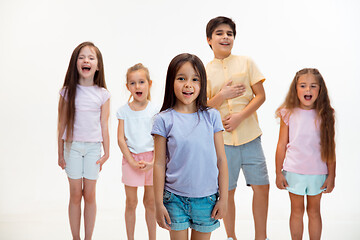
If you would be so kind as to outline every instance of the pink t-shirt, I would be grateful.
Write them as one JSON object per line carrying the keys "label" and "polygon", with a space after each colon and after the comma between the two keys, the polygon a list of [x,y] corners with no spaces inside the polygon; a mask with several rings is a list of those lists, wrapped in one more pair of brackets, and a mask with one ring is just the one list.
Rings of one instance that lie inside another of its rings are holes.
{"label": "pink t-shirt", "polygon": [[306,110],[299,108],[295,108],[290,114],[286,108],[281,110],[282,119],[289,128],[289,144],[288,142],[283,168],[286,171],[302,174],[316,175],[321,174],[327,174],[328,172],[327,164],[321,159],[320,138],[320,119],[317,118],[317,114],[315,110]]}
{"label": "pink t-shirt", "polygon": [[[101,107],[110,97],[110,93],[104,88],[96,86],[85,86],[77,85],[75,100],[75,115],[73,135],[73,141],[90,142],[103,142],[102,136],[100,120],[101,111]],[[65,89],[61,89],[60,93],[64,98]],[[66,132],[65,130],[62,140],[66,138]],[[65,100],[67,100],[67,96],[65,96]]]}

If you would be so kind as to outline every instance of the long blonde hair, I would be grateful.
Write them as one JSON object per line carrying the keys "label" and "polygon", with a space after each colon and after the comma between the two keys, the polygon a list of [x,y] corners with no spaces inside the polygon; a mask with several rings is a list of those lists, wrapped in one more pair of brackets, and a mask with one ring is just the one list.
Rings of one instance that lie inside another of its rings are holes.
{"label": "long blonde hair", "polygon": [[320,87],[319,93],[318,97],[314,103],[314,108],[316,111],[321,122],[320,127],[320,134],[321,156],[323,161],[327,163],[331,163],[335,161],[336,158],[335,153],[335,115],[334,110],[331,106],[327,88],[323,78],[319,71],[314,68],[304,68],[296,73],[284,102],[276,111],[276,116],[281,118],[280,111],[281,109],[285,109],[289,110],[289,115],[296,108],[300,107],[300,101],[297,95],[297,84],[300,76],[307,74],[312,74],[317,80]]}
{"label": "long blonde hair", "polygon": [[[142,63],[138,63],[131,67],[127,70],[126,79],[127,83],[129,79],[129,75],[134,72],[137,71],[141,70],[144,71],[146,78],[149,84],[149,89],[147,97],[147,100],[151,101],[150,90],[151,84],[150,86],[151,81],[149,72],[148,68],[145,67]],[[128,100],[129,102],[132,96],[131,97],[131,94]]]}

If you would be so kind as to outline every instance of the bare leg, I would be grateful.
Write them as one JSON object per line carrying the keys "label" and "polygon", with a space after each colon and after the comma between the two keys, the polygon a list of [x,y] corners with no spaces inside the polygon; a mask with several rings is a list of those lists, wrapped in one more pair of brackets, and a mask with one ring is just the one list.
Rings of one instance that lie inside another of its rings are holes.
{"label": "bare leg", "polygon": [[83,197],[84,195],[84,216],[85,236],[85,240],[91,240],[95,224],[96,214],[96,180],[92,180],[86,179],[84,178]]}
{"label": "bare leg", "polygon": [[72,179],[68,178],[69,182],[70,194],[69,207],[68,209],[70,226],[73,238],[73,240],[80,240],[80,231],[81,215],[81,211],[82,189],[82,179]]}
{"label": "bare leg", "polygon": [[290,229],[292,240],[300,240],[302,239],[303,231],[303,225],[304,205],[304,196],[300,195],[297,195],[289,192],[289,194],[291,202],[291,206],[290,225]]}
{"label": "bare leg", "polygon": [[187,229],[180,231],[176,231],[170,230],[170,239],[173,240],[187,240],[188,238],[188,229]]}
{"label": "bare leg", "polygon": [[309,227],[309,234],[310,240],[320,240],[321,236],[322,228],[322,224],[320,208],[320,202],[322,194],[320,193],[319,195],[313,196],[307,196],[307,211],[309,222],[308,229]]}
{"label": "bare leg", "polygon": [[231,190],[228,193],[228,208],[226,216],[223,219],[223,220],[228,238],[229,237],[231,237],[235,240],[238,238],[236,238],[235,229],[235,221],[236,211],[235,204],[235,200],[234,200],[236,188]]}
{"label": "bare leg", "polygon": [[192,230],[191,233],[191,240],[210,240],[211,234],[211,232],[207,233],[197,232],[199,231]]}
{"label": "bare leg", "polygon": [[137,197],[137,187],[132,187],[125,185],[126,201],[125,215],[125,219],[127,235],[128,240],[134,240],[134,236],[136,217],[136,209],[138,200]]}
{"label": "bare leg", "polygon": [[253,193],[253,203],[252,207],[254,220],[255,230],[255,240],[263,240],[267,238],[266,229],[267,221],[268,207],[269,189],[269,185],[252,185]]}
{"label": "bare leg", "polygon": [[155,208],[154,195],[154,191],[152,186],[145,186],[144,189],[144,195],[143,202],[145,209],[145,217],[148,229],[149,240],[156,240],[156,227]]}

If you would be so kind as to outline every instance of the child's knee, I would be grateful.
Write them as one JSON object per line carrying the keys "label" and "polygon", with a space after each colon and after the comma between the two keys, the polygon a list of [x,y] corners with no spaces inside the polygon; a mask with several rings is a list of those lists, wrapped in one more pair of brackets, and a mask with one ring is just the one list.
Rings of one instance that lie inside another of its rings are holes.
{"label": "child's knee", "polygon": [[138,200],[136,199],[130,198],[126,198],[126,208],[128,209],[135,210],[137,206],[138,202]]}
{"label": "child's knee", "polygon": [[144,207],[149,210],[155,209],[155,202],[153,198],[144,198],[143,201]]}
{"label": "child's knee", "polygon": [[82,197],[83,195],[82,191],[74,191],[70,193],[70,202],[73,204],[81,204]]}

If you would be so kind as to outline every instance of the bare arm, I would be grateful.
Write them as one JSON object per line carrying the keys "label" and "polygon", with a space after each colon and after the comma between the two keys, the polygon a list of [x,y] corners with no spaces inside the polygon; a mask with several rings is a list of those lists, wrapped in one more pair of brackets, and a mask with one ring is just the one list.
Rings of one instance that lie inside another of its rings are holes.
{"label": "bare arm", "polygon": [[218,201],[215,206],[212,212],[212,218],[219,219],[223,218],[226,214],[227,213],[228,191],[228,168],[223,141],[223,133],[224,132],[220,131],[214,134],[214,140],[217,158],[217,165],[219,172],[218,180],[219,184],[219,192],[220,196]]}
{"label": "bare arm", "polygon": [[255,84],[252,87],[253,92],[255,96],[254,97],[244,109],[240,112],[232,114],[230,114],[224,117],[223,122],[224,127],[226,131],[230,132],[237,128],[237,127],[241,122],[252,114],[264,103],[266,98],[265,93],[265,91],[263,85],[261,81],[260,81]]}
{"label": "bare arm", "polygon": [[287,145],[289,141],[289,128],[281,118],[279,136],[276,153],[275,159],[276,171],[276,184],[279,189],[285,189],[288,185],[286,180],[283,174],[282,173],[283,164],[285,157]]}
{"label": "bare arm", "polygon": [[66,164],[65,160],[64,159],[64,141],[62,138],[63,135],[66,127],[66,118],[67,106],[65,101],[63,97],[61,95],[60,97],[58,109],[59,118],[58,127],[58,165],[63,169],[65,168]]}
{"label": "bare arm", "polygon": [[[172,224],[171,223],[170,217],[163,203],[163,197],[165,180],[166,160],[166,138],[159,135],[154,135],[154,144],[155,158],[153,174],[153,184],[155,201],[156,213],[156,219],[159,226],[165,229],[170,230],[170,226],[167,224]],[[166,218],[167,223],[165,221]]]}
{"label": "bare arm", "polygon": [[109,157],[109,146],[110,142],[109,137],[108,122],[110,110],[110,99],[109,99],[102,105],[101,110],[101,114],[100,119],[102,136],[103,140],[103,144],[104,154],[96,163],[96,164],[100,164],[100,170],[102,169],[102,165],[106,162]]}
{"label": "bare arm", "polygon": [[144,166],[135,161],[126,143],[126,140],[124,128],[124,121],[123,119],[119,119],[118,128],[118,135],[117,133],[118,140],[118,144],[123,155],[126,160],[130,165],[132,167],[136,169],[139,169]]}
{"label": "bare arm", "polygon": [[225,84],[219,92],[215,96],[208,100],[207,105],[213,108],[217,108],[218,109],[225,100],[234,98],[240,96],[245,92],[245,88],[242,84],[238,84],[232,85],[232,80],[229,81],[225,83]]}

